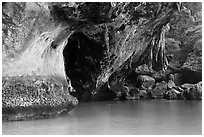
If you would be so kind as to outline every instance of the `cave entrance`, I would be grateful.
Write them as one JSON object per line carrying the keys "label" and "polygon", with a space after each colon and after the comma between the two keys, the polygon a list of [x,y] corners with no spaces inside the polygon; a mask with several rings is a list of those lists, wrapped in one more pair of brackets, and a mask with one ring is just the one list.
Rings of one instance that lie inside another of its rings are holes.
{"label": "cave entrance", "polygon": [[63,54],[65,63],[65,67],[66,75],[70,78],[72,86],[73,86],[76,91],[75,93],[71,93],[72,95],[76,97],[80,100],[89,100],[91,96],[91,92],[95,87],[96,80],[98,72],[100,72],[100,61],[102,60],[103,56],[103,52],[104,50],[102,44],[99,43],[92,39],[91,39],[82,32],[76,32],[70,36],[68,40],[68,42],[63,51]]}

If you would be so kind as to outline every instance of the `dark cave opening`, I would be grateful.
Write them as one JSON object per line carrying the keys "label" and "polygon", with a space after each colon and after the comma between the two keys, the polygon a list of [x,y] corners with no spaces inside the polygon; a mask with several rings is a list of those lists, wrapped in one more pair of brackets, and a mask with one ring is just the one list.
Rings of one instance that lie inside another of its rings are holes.
{"label": "dark cave opening", "polygon": [[100,71],[100,61],[102,60],[103,56],[103,52],[104,50],[102,44],[99,43],[92,39],[88,37],[82,32],[76,32],[70,36],[68,40],[68,42],[63,51],[63,54],[65,63],[65,67],[66,75],[70,78],[72,86],[73,86],[76,91],[77,92],[71,93],[71,94],[76,97],[81,101],[83,98],[83,101],[90,100],[91,98],[91,91],[95,88],[97,75]]}

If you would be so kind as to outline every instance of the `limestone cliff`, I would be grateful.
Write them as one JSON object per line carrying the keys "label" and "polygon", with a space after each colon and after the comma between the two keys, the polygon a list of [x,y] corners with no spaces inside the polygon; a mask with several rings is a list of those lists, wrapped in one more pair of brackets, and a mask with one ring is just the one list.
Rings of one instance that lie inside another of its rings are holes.
{"label": "limestone cliff", "polygon": [[[145,63],[151,68],[155,70],[164,70],[167,66],[167,60],[164,52],[165,42],[165,35],[169,28],[168,24],[172,16],[180,7],[179,3],[150,3],[146,2],[128,3],[77,3],[36,3],[3,3],[3,14],[2,18],[3,24],[3,62],[2,69],[3,79],[21,79],[33,77],[37,78],[42,77],[46,80],[52,80],[57,84],[61,85],[66,92],[75,96],[80,100],[83,100],[84,96],[91,96],[96,94],[104,88],[113,89],[114,94],[118,92],[113,87],[119,83],[138,66]],[[2,89],[6,89],[6,83]]]}

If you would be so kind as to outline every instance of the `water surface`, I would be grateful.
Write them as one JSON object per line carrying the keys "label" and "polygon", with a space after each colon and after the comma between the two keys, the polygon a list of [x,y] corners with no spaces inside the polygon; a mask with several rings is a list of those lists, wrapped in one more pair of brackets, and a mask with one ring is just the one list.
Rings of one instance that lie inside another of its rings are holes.
{"label": "water surface", "polygon": [[142,100],[136,101],[116,101],[94,102],[86,102],[80,104],[70,112],[62,115],[55,118],[40,120],[25,121],[11,122],[2,122],[2,134],[36,134],[40,135],[45,134],[107,134],[165,134],[202,134],[202,101],[182,101],[152,100]]}

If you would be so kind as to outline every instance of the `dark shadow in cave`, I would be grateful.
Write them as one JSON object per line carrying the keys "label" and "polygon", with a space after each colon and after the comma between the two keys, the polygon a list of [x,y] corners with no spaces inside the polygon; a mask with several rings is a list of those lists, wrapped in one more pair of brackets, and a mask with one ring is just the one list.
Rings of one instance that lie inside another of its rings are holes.
{"label": "dark shadow in cave", "polygon": [[63,54],[65,61],[65,67],[66,75],[70,78],[72,86],[75,88],[76,92],[71,94],[76,97],[81,101],[86,101],[91,99],[91,91],[95,88],[96,78],[100,71],[100,61],[101,61],[103,57],[103,53],[104,49],[102,45],[94,40],[89,38],[82,32],[76,32],[70,36],[68,40],[68,42],[65,48],[64,49]]}
{"label": "dark shadow in cave", "polygon": [[184,69],[181,70],[182,78],[181,76],[182,82],[182,84],[188,83],[195,84],[201,81],[202,81],[202,73],[197,72],[189,70],[189,69],[184,68]]}

